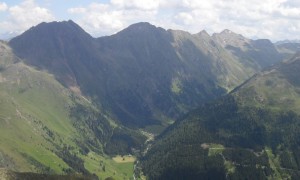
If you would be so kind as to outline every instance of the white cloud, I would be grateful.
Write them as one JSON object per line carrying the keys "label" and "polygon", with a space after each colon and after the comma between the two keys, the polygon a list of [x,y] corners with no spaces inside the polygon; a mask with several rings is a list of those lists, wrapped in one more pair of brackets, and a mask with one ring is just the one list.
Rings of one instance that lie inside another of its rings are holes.
{"label": "white cloud", "polygon": [[300,5],[300,1],[298,0],[289,0],[287,1],[282,4],[283,6],[294,7],[299,7]]}
{"label": "white cloud", "polygon": [[300,8],[296,8],[292,7],[293,8],[287,7],[289,8],[285,7],[282,7],[277,10],[277,11],[279,14],[285,18],[289,18],[300,19]]}
{"label": "white cloud", "polygon": [[69,14],[74,14],[80,17],[75,21],[81,26],[88,32],[95,36],[109,35],[117,32],[121,30],[130,24],[142,21],[146,21],[155,22],[152,21],[156,14],[156,10],[158,9],[158,2],[160,1],[156,1],[148,0],[149,4],[148,7],[144,1],[129,1],[131,2],[120,0],[112,0],[111,3],[106,4],[100,3],[92,3],[85,7],[77,7],[68,9]]}
{"label": "white cloud", "polygon": [[0,28],[10,32],[21,32],[26,30],[32,26],[39,24],[37,23],[53,21],[55,19],[54,17],[48,9],[41,7],[40,7],[36,4],[34,0],[26,0],[15,6],[7,7],[8,15],[7,19],[1,22],[0,24]]}
{"label": "white cloud", "polygon": [[71,8],[67,10],[69,13],[73,14],[77,14],[86,13],[86,8],[82,8],[78,7],[80,8]]}
{"label": "white cloud", "polygon": [[92,34],[110,34],[124,27],[122,22],[123,18],[122,14],[122,10],[111,9],[109,5],[105,4],[97,3],[93,3],[86,7],[72,8],[68,9],[68,12],[72,14],[76,14],[82,17],[77,21],[84,29]]}
{"label": "white cloud", "polygon": [[130,0],[132,1],[124,0],[111,0],[111,4],[115,6],[120,8],[133,9],[150,10],[155,10],[159,7],[160,1],[158,0]]}
{"label": "white cloud", "polygon": [[300,4],[298,0],[221,0],[211,0],[207,1],[191,0],[133,0],[129,1],[125,0],[112,0],[107,3],[92,3],[86,7],[73,7],[67,11],[72,14],[76,14],[79,18],[74,20],[95,36],[108,35],[116,32],[135,22],[146,21],[164,28],[177,28],[196,33],[204,29],[211,33],[215,32],[219,32],[226,28],[249,37],[268,38],[275,40],[286,38],[300,38],[300,34],[296,35],[296,31],[300,32]]}
{"label": "white cloud", "polygon": [[[99,3],[96,1],[85,6],[69,7],[67,11],[72,19],[94,36],[110,35],[119,31],[131,24],[137,22],[146,21],[166,29],[180,29],[188,31],[192,33],[196,33],[204,29],[211,33],[215,32],[219,32],[224,29],[228,29],[251,38],[268,38],[273,40],[286,39],[300,39],[300,8],[300,0],[210,0],[206,1],[198,0],[111,0],[107,2]],[[0,22],[0,29],[10,31],[23,31],[32,26],[44,21],[51,21],[55,19],[51,12],[47,9],[36,4],[35,0],[24,0],[19,4],[9,7],[4,2],[0,3],[0,11],[4,11],[9,14],[4,21]]]}
{"label": "white cloud", "polygon": [[194,18],[190,13],[180,12],[179,14],[175,16],[175,18],[178,22],[179,21],[180,24],[189,25],[193,24],[194,22]]}
{"label": "white cloud", "polygon": [[225,0],[221,1],[217,0],[202,1],[196,0],[181,0],[181,3],[184,8],[180,9],[173,14],[175,14],[174,19],[178,24],[186,30],[197,32],[202,29],[206,29],[210,32],[218,32],[224,29],[230,29],[246,36],[250,37],[269,38],[275,40],[288,38],[293,39],[295,38],[300,39],[300,34],[296,34],[296,32],[300,32],[300,4],[298,0],[263,0],[265,1],[257,0]]}
{"label": "white cloud", "polygon": [[6,3],[4,2],[0,2],[0,13],[2,11],[6,11],[8,7]]}

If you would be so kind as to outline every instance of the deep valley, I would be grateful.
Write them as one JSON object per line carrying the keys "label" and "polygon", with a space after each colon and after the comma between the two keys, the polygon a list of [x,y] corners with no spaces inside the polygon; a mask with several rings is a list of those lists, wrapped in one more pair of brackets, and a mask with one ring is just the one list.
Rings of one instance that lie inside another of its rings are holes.
{"label": "deep valley", "polygon": [[8,41],[0,41],[0,178],[13,179],[39,178],[58,179],[213,179],[299,179],[300,175],[300,110],[300,66],[299,43],[291,42],[274,43],[266,39],[252,40],[228,30],[210,35],[205,30],[195,34],[179,30],[166,30],[146,22],[136,23],[113,35],[94,38],[73,21],[40,23]]}

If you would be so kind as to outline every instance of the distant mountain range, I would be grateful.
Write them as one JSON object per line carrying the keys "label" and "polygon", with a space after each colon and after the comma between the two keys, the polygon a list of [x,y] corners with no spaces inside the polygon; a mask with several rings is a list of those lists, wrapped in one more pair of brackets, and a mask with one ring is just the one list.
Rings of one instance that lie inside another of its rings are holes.
{"label": "distant mountain range", "polygon": [[283,41],[278,41],[275,43],[276,45],[287,44],[292,43],[292,44],[296,43],[300,43],[300,40],[281,40]]}
{"label": "distant mountain range", "polygon": [[165,126],[183,114],[203,103],[216,98],[231,90],[260,70],[268,66],[279,62],[288,56],[288,54],[281,54],[269,40],[251,40],[227,30],[210,36],[204,31],[197,34],[192,34],[182,31],[166,30],[154,26],[148,23],[140,23],[134,24],[114,35],[100,38],[93,38],[72,21],[43,23],[34,27],[8,42],[18,57],[23,59],[26,64],[45,70],[52,74],[66,87],[86,96],[100,107],[111,113],[112,117],[127,126],[142,127],[153,125]]}
{"label": "distant mountain range", "polygon": [[[141,165],[146,175],[152,179],[173,179],[184,177],[189,173],[191,178],[200,176],[225,177],[238,177],[253,172],[253,163],[260,165],[257,169],[260,177],[299,177],[284,171],[276,171],[276,167],[295,170],[297,163],[282,165],[276,158],[270,159],[276,155],[296,158],[295,148],[291,146],[296,143],[298,125],[284,127],[286,132],[291,127],[290,133],[285,134],[279,130],[281,112],[294,120],[298,118],[297,112],[298,104],[297,56],[292,60],[287,60],[298,52],[298,43],[273,44],[270,40],[252,40],[228,30],[210,35],[204,31],[194,34],[178,30],[166,30],[144,22],[135,24],[113,35],[98,38],[94,38],[72,21],[43,23],[31,28],[8,42],[0,41],[0,167],[20,171],[26,171],[51,174],[72,173],[80,173],[91,177],[123,179],[130,179]],[[111,156],[131,154],[138,157],[144,154],[149,149],[141,164],[134,165],[132,156],[130,162],[115,162]],[[153,135],[161,134],[151,147],[144,143],[152,139]],[[244,154],[252,160],[252,164],[242,162]],[[251,165],[250,170],[241,168],[236,164]],[[238,160],[232,159],[234,153],[242,153]],[[286,147],[283,154],[277,146]],[[266,167],[267,175],[260,167]],[[266,123],[261,119],[270,117]],[[191,162],[200,162],[196,167]],[[245,151],[235,150],[239,148]]]}

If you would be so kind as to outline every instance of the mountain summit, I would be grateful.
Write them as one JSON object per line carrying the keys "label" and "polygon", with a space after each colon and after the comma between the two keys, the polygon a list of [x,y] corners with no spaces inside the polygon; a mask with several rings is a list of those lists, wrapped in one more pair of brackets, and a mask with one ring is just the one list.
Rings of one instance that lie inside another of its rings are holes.
{"label": "mountain summit", "polygon": [[148,33],[152,31],[155,31],[157,29],[161,29],[163,28],[158,28],[155,26],[147,22],[139,22],[141,23],[136,23],[129,26],[123,30],[118,33],[126,33],[124,32],[133,33]]}
{"label": "mountain summit", "polygon": [[43,23],[31,28],[19,36],[13,39],[9,42],[14,51],[19,57],[24,59],[27,64],[35,66],[41,69],[46,69],[54,74],[58,80],[68,87],[77,86],[77,80],[76,76],[77,74],[75,66],[79,66],[83,63],[82,59],[87,58],[93,58],[94,54],[93,50],[95,50],[92,37],[76,24],[72,20],[60,22]]}

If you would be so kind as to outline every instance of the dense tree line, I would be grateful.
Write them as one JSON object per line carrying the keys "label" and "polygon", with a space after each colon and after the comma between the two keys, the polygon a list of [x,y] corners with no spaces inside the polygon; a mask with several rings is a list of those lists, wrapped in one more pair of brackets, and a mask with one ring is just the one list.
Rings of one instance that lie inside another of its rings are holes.
{"label": "dense tree line", "polygon": [[[267,155],[265,147],[269,147],[275,157],[279,157],[279,172],[290,177],[299,177],[299,152],[295,149],[299,149],[300,131],[300,117],[295,113],[291,111],[282,111],[252,106],[244,106],[232,96],[227,96],[219,100],[205,105],[187,115],[165,131],[157,140],[142,161],[142,165],[145,173],[151,179],[181,179],[183,177],[195,179],[201,177],[201,179],[220,179],[224,178],[231,179],[265,179],[269,177],[274,177],[274,171],[269,163],[270,157]],[[225,149],[213,156],[209,155],[209,148],[206,149],[201,146],[202,144],[222,144]],[[231,166],[232,172],[229,171]]]}
{"label": "dense tree line", "polygon": [[81,137],[84,137],[84,142],[80,141],[75,142],[82,149],[80,150],[83,154],[87,154],[91,150],[95,152],[102,153],[104,152],[110,155],[122,154],[122,155],[130,153],[132,148],[139,149],[143,144],[145,140],[144,136],[134,130],[127,128],[123,126],[119,126],[113,127],[110,123],[108,119],[102,114],[94,109],[88,108],[81,104],[77,104],[71,108],[71,112],[70,116],[73,118],[73,126],[81,132]]}

